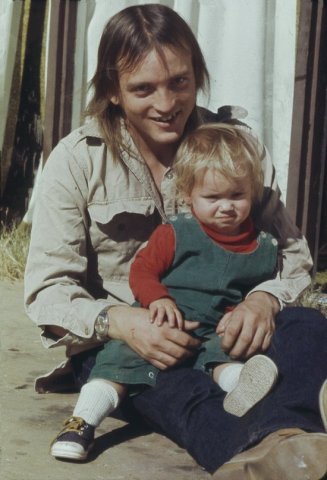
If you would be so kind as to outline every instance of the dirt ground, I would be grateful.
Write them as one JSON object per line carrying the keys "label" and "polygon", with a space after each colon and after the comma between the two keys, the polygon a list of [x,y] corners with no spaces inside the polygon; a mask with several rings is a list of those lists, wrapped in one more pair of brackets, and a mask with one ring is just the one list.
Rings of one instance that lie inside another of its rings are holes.
{"label": "dirt ground", "polygon": [[1,343],[0,356],[1,373],[0,380],[0,393],[1,437],[0,476],[2,480],[48,480],[76,478],[80,480],[142,480],[208,480],[212,477],[197,466],[190,456],[168,439],[156,433],[145,433],[119,419],[107,418],[97,431],[95,450],[88,462],[77,464],[55,460],[48,454],[49,444],[59,429],[63,420],[70,415],[76,400],[76,394],[37,394],[34,390],[34,379],[39,375],[50,370],[64,359],[63,349],[46,350],[42,347],[39,337],[39,331],[26,316],[23,307],[23,286],[21,282],[14,283],[0,282],[0,302],[1,322],[0,339]]}

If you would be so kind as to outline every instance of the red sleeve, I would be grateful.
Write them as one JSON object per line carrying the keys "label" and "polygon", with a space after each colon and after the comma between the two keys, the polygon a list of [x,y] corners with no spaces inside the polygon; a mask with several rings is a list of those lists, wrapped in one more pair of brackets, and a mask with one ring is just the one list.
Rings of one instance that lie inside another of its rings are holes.
{"label": "red sleeve", "polygon": [[175,234],[172,226],[168,224],[158,226],[151,236],[146,246],[138,252],[131,266],[129,280],[130,286],[135,298],[142,306],[147,308],[151,302],[160,298],[167,297],[171,298],[166,288],[160,281],[162,276],[169,268],[173,262],[175,251]]}

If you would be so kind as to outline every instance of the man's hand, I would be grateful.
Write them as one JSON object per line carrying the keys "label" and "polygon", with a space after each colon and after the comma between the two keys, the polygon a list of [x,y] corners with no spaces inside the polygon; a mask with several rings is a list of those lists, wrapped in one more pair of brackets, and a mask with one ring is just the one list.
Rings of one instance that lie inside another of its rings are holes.
{"label": "man's hand", "polygon": [[225,314],[219,323],[216,331],[222,338],[222,347],[232,358],[249,357],[259,351],[264,351],[269,347],[275,328],[275,315],[279,312],[280,308],[278,300],[273,296],[265,292],[255,292],[250,295],[232,311]]}
{"label": "man's hand", "polygon": [[184,326],[184,332],[172,327],[171,329],[166,321],[160,328],[155,324],[149,323],[149,311],[143,308],[137,308],[126,306],[116,306],[110,308],[110,314],[109,337],[113,339],[118,339],[125,342],[137,353],[143,358],[159,369],[164,370],[174,366],[193,355],[195,350],[201,343],[199,340],[194,338],[186,332],[194,331],[199,326],[198,322],[185,321]]}
{"label": "man's hand", "polygon": [[172,299],[168,298],[161,298],[149,304],[150,318],[150,322],[154,323],[158,326],[162,326],[163,322],[168,322],[168,325],[172,328],[177,328],[182,331],[184,327],[184,320],[182,315],[175,303]]}

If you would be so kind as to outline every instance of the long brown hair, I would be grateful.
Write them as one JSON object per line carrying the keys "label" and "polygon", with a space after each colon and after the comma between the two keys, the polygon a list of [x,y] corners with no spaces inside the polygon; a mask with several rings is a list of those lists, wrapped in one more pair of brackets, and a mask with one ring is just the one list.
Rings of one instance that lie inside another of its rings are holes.
{"label": "long brown hair", "polygon": [[[163,59],[163,47],[168,47],[185,50],[191,53],[196,85],[197,90],[209,88],[209,76],[201,50],[195,37],[187,23],[173,10],[166,6],[158,4],[148,4],[128,7],[119,12],[109,20],[103,31],[98,51],[98,59],[96,71],[89,86],[93,89],[93,95],[86,110],[86,115],[96,118],[106,142],[113,155],[114,159],[118,159],[122,143],[120,121],[123,113],[120,107],[110,102],[110,98],[119,95],[119,72],[126,71],[132,71],[145,57],[154,48]],[[190,122],[196,123],[195,110],[190,118]]]}

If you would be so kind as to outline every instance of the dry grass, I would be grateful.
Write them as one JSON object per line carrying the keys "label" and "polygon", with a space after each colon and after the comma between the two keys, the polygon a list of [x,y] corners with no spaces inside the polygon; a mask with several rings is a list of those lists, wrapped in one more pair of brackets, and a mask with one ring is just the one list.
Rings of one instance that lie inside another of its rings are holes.
{"label": "dry grass", "polygon": [[0,226],[0,280],[4,280],[4,279],[12,281],[18,280],[23,278],[29,243],[30,235],[30,226],[23,223],[9,227],[5,226]]}
{"label": "dry grass", "polygon": [[317,272],[315,278],[315,282],[320,286],[322,291],[326,291],[327,293],[327,271],[320,271],[322,272]]}
{"label": "dry grass", "polygon": [[309,288],[304,291],[300,296],[296,302],[296,305],[307,307],[314,308],[318,310],[327,317],[327,271],[323,271],[321,272],[317,272]]}

